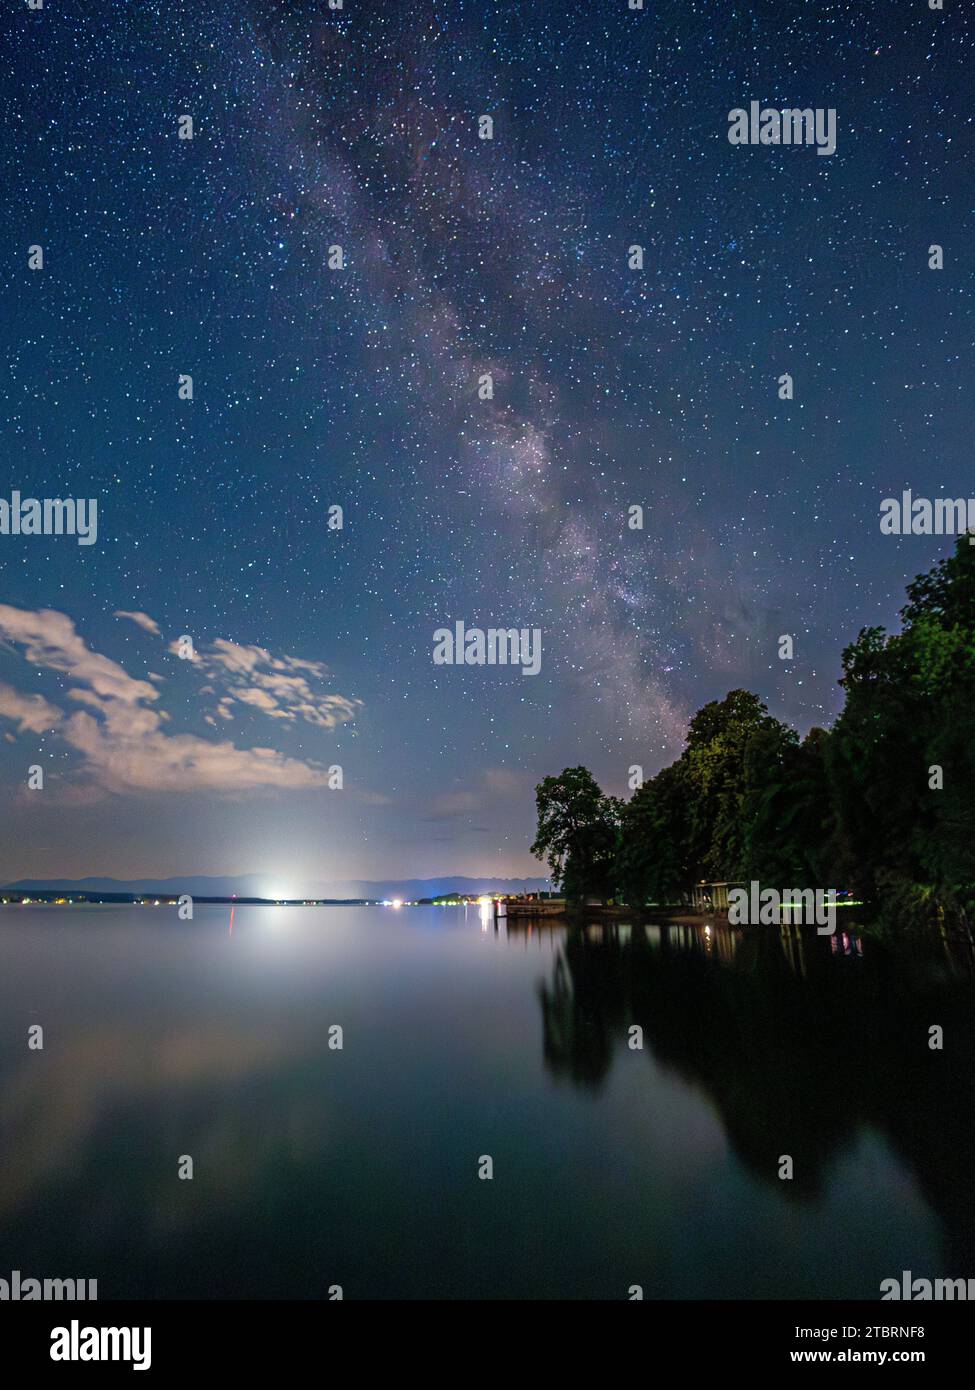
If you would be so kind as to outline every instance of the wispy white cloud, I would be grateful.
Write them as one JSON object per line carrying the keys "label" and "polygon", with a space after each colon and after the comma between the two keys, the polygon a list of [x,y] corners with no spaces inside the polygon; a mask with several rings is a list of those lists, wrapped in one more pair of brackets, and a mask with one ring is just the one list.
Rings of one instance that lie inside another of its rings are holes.
{"label": "wispy white cloud", "polygon": [[20,732],[43,733],[53,728],[62,718],[62,712],[38,694],[22,695],[7,684],[0,682],[0,718],[6,718],[16,723]]}
{"label": "wispy white cloud", "polygon": [[151,634],[157,636],[161,635],[161,630],[157,622],[144,612],[136,611],[116,610],[113,616],[130,620]]}
{"label": "wispy white cloud", "polygon": [[[54,610],[31,611],[0,604],[0,638],[21,649],[30,663],[66,675],[72,683],[65,698],[85,708],[68,713],[37,695],[23,695],[7,685],[0,686],[0,716],[14,721],[20,729],[41,732],[51,728],[83,757],[83,771],[92,783],[113,792],[198,790],[229,793],[258,788],[308,789],[328,786],[328,772],[316,763],[290,758],[268,747],[240,748],[228,740],[212,742],[192,734],[169,733],[164,727],[170,716],[155,705],[160,693],[152,683],[131,677],[122,666],[88,647],[68,616]],[[274,675],[291,668],[259,649],[239,648],[239,652],[259,652],[261,658],[248,665],[247,688],[260,689],[260,666],[268,662]],[[229,719],[230,694],[222,699],[217,711]],[[342,699],[308,695],[318,712],[324,699]],[[291,712],[282,716],[295,718],[301,703],[292,700]]]}
{"label": "wispy white cloud", "polygon": [[[259,710],[270,718],[290,723],[300,720],[317,727],[331,729],[356,717],[361,701],[321,690],[320,684],[330,675],[326,663],[289,656],[275,656],[258,645],[242,645],[219,637],[205,650],[195,650],[193,658],[194,667],[206,677],[208,684],[200,688],[217,694],[218,700],[212,713],[224,719],[233,719],[232,704],[238,702]],[[179,642],[169,644],[170,653],[179,654]]]}
{"label": "wispy white cloud", "polygon": [[101,696],[124,703],[134,704],[146,700],[156,700],[158,692],[148,682],[132,678],[117,663],[87,647],[68,616],[55,610],[22,610],[0,603],[0,636],[24,648],[24,656],[32,663],[67,675]]}

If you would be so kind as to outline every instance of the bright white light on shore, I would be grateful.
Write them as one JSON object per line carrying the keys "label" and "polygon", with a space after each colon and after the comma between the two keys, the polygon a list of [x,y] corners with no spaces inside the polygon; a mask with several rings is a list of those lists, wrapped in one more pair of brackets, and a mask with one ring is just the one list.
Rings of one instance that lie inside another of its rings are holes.
{"label": "bright white light on shore", "polygon": [[292,891],[289,886],[278,882],[274,882],[264,891],[263,896],[267,899],[278,903],[292,899]]}
{"label": "bright white light on shore", "polygon": [[400,908],[403,904],[403,900],[396,898],[392,900],[391,906],[395,908]]}

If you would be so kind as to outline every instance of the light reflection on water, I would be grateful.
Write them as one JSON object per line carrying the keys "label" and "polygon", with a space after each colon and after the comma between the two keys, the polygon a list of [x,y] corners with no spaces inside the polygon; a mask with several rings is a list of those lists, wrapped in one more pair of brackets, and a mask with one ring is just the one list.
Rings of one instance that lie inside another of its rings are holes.
{"label": "light reflection on water", "polygon": [[[623,1297],[634,1282],[650,1297],[877,1297],[880,1280],[905,1268],[936,1277],[974,1274],[971,962],[954,950],[903,962],[847,926],[833,940],[777,929],[590,923],[572,930],[551,921],[495,920],[491,908],[271,908],[203,906],[184,924],[171,908],[0,909],[0,1271],[98,1278],[101,1297],[323,1297],[335,1282],[351,1297]],[[39,1022],[46,1032],[44,1052],[27,1051],[27,1028]],[[926,1047],[931,1022],[951,1041],[940,1054]],[[494,1181],[477,1180],[480,1155],[493,1155]],[[791,1184],[776,1177],[782,1153],[796,1162]],[[182,1154],[194,1157],[193,1182],[176,1178]],[[343,1027],[343,1049],[328,1046],[333,1024]],[[633,1026],[642,1029],[643,1050],[630,1047]]]}

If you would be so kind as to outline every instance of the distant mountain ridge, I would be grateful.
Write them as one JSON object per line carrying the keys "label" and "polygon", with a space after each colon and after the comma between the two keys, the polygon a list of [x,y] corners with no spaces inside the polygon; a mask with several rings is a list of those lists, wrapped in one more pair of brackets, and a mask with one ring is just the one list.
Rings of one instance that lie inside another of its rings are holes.
{"label": "distant mountain ridge", "polygon": [[[241,875],[172,877],[124,880],[107,877],[89,877],[77,879],[25,879],[3,883],[0,887],[13,891],[61,891],[77,893],[119,893],[173,895],[185,893],[198,897],[274,897],[273,875],[245,874]],[[550,880],[543,878],[518,878],[445,876],[431,879],[355,880],[303,885],[288,890],[296,897],[331,899],[380,899],[397,897],[407,899],[441,896],[446,894],[475,895],[486,893],[523,893],[551,889]]]}

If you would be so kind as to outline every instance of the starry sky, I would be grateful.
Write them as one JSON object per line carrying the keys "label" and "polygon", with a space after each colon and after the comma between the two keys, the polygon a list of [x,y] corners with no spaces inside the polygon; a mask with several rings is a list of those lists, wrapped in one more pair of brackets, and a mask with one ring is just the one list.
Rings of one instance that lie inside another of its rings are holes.
{"label": "starry sky", "polygon": [[[677,0],[500,3],[478,0],[167,4],[46,0],[42,11],[8,5],[2,21],[0,496],[97,498],[99,538],[0,536],[0,877],[264,873],[276,893],[349,878],[532,873],[533,786],[544,775],[584,761],[611,793],[625,794],[631,764],[650,774],[679,754],[690,714],[742,685],[803,732],[836,716],[840,651],[866,623],[895,624],[905,582],[951,548],[943,538],[881,536],[879,502],[907,487],[932,498],[973,492],[973,14],[958,0],[862,4]],[[455,623],[542,629],[542,671],[433,665],[433,631]],[[731,146],[727,113],[750,104],[837,109],[837,149]],[[777,658],[782,633],[795,636],[795,660]],[[944,246],[945,269],[928,269],[930,244]],[[44,789],[27,789],[29,766],[44,768]],[[794,376],[794,400],[779,400],[781,374]],[[44,269],[28,269],[29,246],[43,246]],[[644,247],[644,269],[627,268],[631,245]],[[643,530],[626,526],[630,506],[644,507]],[[193,376],[193,400],[178,398],[180,375]],[[194,660],[179,659],[180,636],[193,637]]]}

